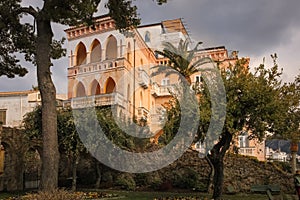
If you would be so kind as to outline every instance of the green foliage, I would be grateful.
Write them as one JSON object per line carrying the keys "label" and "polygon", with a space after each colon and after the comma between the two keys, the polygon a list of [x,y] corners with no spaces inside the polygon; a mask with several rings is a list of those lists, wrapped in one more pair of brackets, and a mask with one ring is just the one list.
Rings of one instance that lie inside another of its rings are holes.
{"label": "green foliage", "polygon": [[79,137],[78,133],[77,133],[71,108],[67,106],[67,108],[60,109],[59,108],[57,117],[58,123],[57,122],[58,128],[58,139],[61,150],[67,153],[67,155],[74,157],[77,157],[83,152],[87,150],[85,148]]}
{"label": "green foliage", "polygon": [[179,188],[186,189],[196,188],[198,187],[199,177],[198,173],[194,170],[190,168],[184,168],[180,170],[176,170],[173,175],[173,185]]}
{"label": "green foliage", "polygon": [[26,113],[23,119],[23,124],[25,133],[29,139],[41,139],[42,135],[42,119],[41,106],[38,106],[31,112]]}
{"label": "green foliage", "polygon": [[174,98],[172,98],[168,103],[168,107],[164,107],[167,109],[166,120],[165,124],[163,128],[163,132],[164,132],[159,139],[159,143],[165,145],[167,145],[174,137],[178,131],[180,124],[181,115],[181,111],[178,99]]}
{"label": "green foliage", "polygon": [[136,186],[136,184],[132,174],[127,173],[123,173],[119,175],[116,180],[116,185],[121,187],[122,189],[129,190],[135,190]]}
{"label": "green foliage", "polygon": [[172,43],[168,42],[165,42],[163,51],[156,50],[155,53],[156,53],[164,57],[169,59],[168,66],[170,69],[167,69],[163,66],[158,66],[157,72],[154,72],[153,75],[155,75],[164,72],[167,76],[172,73],[174,73],[174,71],[169,70],[172,69],[181,74],[187,80],[190,85],[191,83],[190,76],[195,73],[199,71],[198,67],[206,63],[211,62],[211,59],[207,58],[202,58],[194,62],[193,61],[195,52],[197,51],[198,45],[203,44],[200,42],[191,50],[189,50],[189,39],[184,40],[186,41],[180,40],[178,47],[175,47]]}
{"label": "green foliage", "polygon": [[[267,69],[262,63],[252,74],[246,64],[246,60],[242,59],[235,63],[235,65],[221,71],[222,76],[226,91],[227,106],[226,113],[226,120],[222,135],[223,135],[227,132],[233,135],[238,133],[245,128],[250,131],[252,137],[262,140],[265,136],[267,132],[277,133],[279,129],[278,123],[282,120],[282,115],[288,111],[288,106],[285,106],[281,103],[288,97],[282,93],[283,88],[281,82],[281,73],[274,59],[274,66],[269,69]],[[201,123],[202,127],[201,131],[205,132],[212,116],[209,108],[211,107],[211,97],[207,89],[206,84],[203,84],[204,87],[199,92],[200,96],[201,116]]]}
{"label": "green foliage", "polygon": [[114,19],[116,24],[116,28],[120,30],[122,32],[126,31],[140,24],[140,18],[137,17],[137,7],[133,5],[131,0],[109,0],[107,4],[105,5],[109,10],[109,15]]}
{"label": "green foliage", "polygon": [[278,137],[282,139],[288,139],[292,141],[296,142],[300,141],[299,122],[300,124],[300,101],[299,103],[300,95],[300,75],[299,75],[295,78],[294,82],[288,83],[284,83],[284,84],[281,89],[281,94],[283,99],[285,100],[281,101],[281,105],[283,108],[287,108],[287,112],[282,112],[280,116],[279,116],[281,120],[279,120],[275,121],[274,125],[277,129],[277,133],[274,137],[274,138]]}
{"label": "green foliage", "polygon": [[[58,134],[60,150],[67,153],[70,156],[77,156],[85,150],[85,149],[77,133],[71,109],[69,108],[57,109],[57,116]],[[26,136],[32,139],[42,139],[42,119],[41,106],[37,106],[32,112],[27,113],[24,117],[23,122]]]}
{"label": "green foliage", "polygon": [[[127,134],[127,132],[136,131],[133,123],[121,121],[123,127],[125,127],[125,130],[122,130],[116,122],[109,106],[103,108],[97,108],[96,111],[99,124],[105,134],[110,140],[121,148],[131,151],[139,152],[144,151],[150,146],[149,139],[136,138]],[[66,108],[61,108],[57,110],[57,115],[58,137],[59,142],[60,150],[67,153],[70,156],[78,156],[80,153],[85,151],[85,147],[83,145],[76,129],[76,127],[72,110],[69,106]],[[42,139],[42,122],[41,107],[37,106],[33,111],[26,114],[23,121],[24,126],[26,135],[31,139]],[[87,119],[87,123],[89,123],[90,123],[89,118],[90,112],[79,112],[83,119]],[[91,127],[89,124],[86,124],[86,127]],[[93,138],[90,139],[94,142],[96,141]]]}

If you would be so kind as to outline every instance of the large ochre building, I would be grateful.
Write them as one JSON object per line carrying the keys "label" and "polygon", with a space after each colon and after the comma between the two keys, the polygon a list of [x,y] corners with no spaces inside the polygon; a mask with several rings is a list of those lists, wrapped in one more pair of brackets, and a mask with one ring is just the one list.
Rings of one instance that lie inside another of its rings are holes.
{"label": "large ochre building", "polygon": [[[69,59],[68,76],[68,97],[73,108],[82,108],[88,106],[115,106],[117,111],[117,116],[126,119],[136,117],[136,119],[146,121],[149,126],[151,131],[156,134],[155,141],[161,132],[163,117],[163,109],[162,105],[171,98],[170,90],[173,84],[178,82],[178,75],[167,75],[163,73],[152,76],[153,72],[157,69],[155,66],[168,64],[168,59],[156,54],[155,50],[163,50],[164,46],[164,42],[170,42],[176,47],[180,40],[190,40],[190,37],[181,19],[168,20],[157,23],[140,26],[124,34],[115,29],[115,23],[109,16],[105,15],[95,18],[95,25],[92,27],[83,26],[73,27],[65,30],[68,40],[68,55]],[[238,59],[238,51],[229,51],[223,46],[219,46],[199,49],[195,54],[194,60],[207,57],[219,63],[221,67],[225,67],[235,63]],[[260,160],[264,160],[264,143],[257,145],[240,145],[240,140],[237,143],[241,153],[247,155],[259,157]],[[194,74],[190,77],[193,85],[201,80],[201,72]]]}
{"label": "large ochre building", "polygon": [[[167,20],[159,23],[140,26],[124,35],[115,29],[114,22],[109,16],[102,16],[95,19],[95,23],[94,27],[79,26],[80,27],[72,27],[66,30],[68,41],[68,55],[69,59],[68,78],[68,98],[71,99],[72,108],[80,108],[91,104],[98,106],[116,105],[118,108],[118,117],[130,117],[135,116],[139,119],[143,119],[152,124],[157,121],[158,111],[163,103],[167,101],[170,97],[168,87],[179,80],[173,76],[165,76],[165,74],[159,74],[155,76],[150,76],[157,65],[167,64],[167,59],[155,54],[154,50],[163,50],[163,42],[170,42],[176,46],[178,45],[179,41],[189,39],[189,36],[181,19]],[[195,59],[208,56],[214,60],[231,62],[231,60],[235,61],[236,57],[230,56],[224,46],[199,50],[196,55]],[[195,81],[200,78],[196,73],[191,79]]]}

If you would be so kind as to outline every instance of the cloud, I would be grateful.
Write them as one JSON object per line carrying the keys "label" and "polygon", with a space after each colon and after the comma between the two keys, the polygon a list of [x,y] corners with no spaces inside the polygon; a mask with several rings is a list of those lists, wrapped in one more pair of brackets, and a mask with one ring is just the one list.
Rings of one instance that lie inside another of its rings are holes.
{"label": "cloud", "polygon": [[[270,61],[270,54],[277,53],[279,58],[277,63],[284,68],[284,80],[292,81],[296,74],[299,74],[300,64],[298,57],[300,52],[298,47],[300,43],[300,12],[298,11],[300,4],[300,0],[288,0],[284,1],[280,0],[217,0],[168,0],[167,4],[159,6],[154,1],[148,0],[138,0],[133,2],[138,6],[140,15],[143,24],[155,23],[166,19],[183,18],[191,35],[192,39],[204,42],[204,47],[224,45],[230,50],[238,50],[241,56],[249,56],[251,59],[251,65],[256,66],[262,62],[263,57]],[[19,78],[11,80],[4,78],[0,78],[0,91],[13,90],[30,89],[32,85],[36,85],[35,69],[31,73],[24,78]],[[52,68],[53,72],[53,78],[58,92],[67,92],[67,77],[68,57],[56,62]],[[54,23],[54,32],[57,39],[65,36],[64,27]],[[103,8],[106,0],[102,0],[98,15],[108,12]]]}
{"label": "cloud", "polygon": [[280,66],[284,67],[284,80],[291,81],[297,73],[299,75],[300,64],[297,58],[299,55],[298,47],[300,43],[300,12],[298,11],[300,4],[300,0],[289,0],[285,1],[277,0],[187,0],[169,0],[169,3],[163,6],[157,6],[152,1],[142,0],[137,3],[139,7],[142,21],[146,23],[159,21],[167,19],[180,18],[186,23],[192,38],[198,41],[202,41],[206,47],[224,45],[230,50],[238,50],[241,56],[247,56],[251,58],[253,66],[260,64],[265,56],[268,61],[270,58],[270,54],[277,53],[279,58],[278,62]]}

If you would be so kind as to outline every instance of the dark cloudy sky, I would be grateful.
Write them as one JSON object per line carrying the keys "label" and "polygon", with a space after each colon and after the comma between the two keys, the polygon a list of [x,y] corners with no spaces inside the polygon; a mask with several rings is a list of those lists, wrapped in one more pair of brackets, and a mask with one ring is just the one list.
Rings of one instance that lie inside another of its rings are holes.
{"label": "dark cloudy sky", "polygon": [[[251,58],[250,66],[254,67],[261,63],[265,56],[267,65],[271,62],[270,54],[278,53],[278,63],[284,70],[283,79],[286,81],[292,81],[296,75],[300,73],[300,47],[300,11],[300,0],[199,0],[167,0],[170,2],[162,6],[158,6],[151,0],[136,0],[135,2],[138,6],[142,24],[146,24],[158,22],[168,19],[183,18],[192,38],[196,41],[200,41],[204,42],[203,47],[207,47],[225,45],[228,50],[238,50],[240,56],[247,56]],[[5,77],[0,78],[0,91],[4,91],[23,90],[30,89],[32,85],[36,85],[35,67],[29,67],[30,72],[26,77],[9,80]],[[53,78],[59,93],[67,92],[67,80],[66,76],[67,72],[68,58],[63,58],[54,63],[53,72]],[[64,36],[63,27],[55,25],[55,33],[57,38]],[[99,12],[103,14],[106,12],[102,5]],[[30,3],[34,0],[26,0]]]}

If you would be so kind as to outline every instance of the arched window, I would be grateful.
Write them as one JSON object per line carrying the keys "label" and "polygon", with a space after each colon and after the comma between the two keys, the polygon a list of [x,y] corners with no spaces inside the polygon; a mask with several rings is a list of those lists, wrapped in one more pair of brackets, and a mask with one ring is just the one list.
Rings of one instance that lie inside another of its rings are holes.
{"label": "arched window", "polygon": [[106,92],[107,94],[115,92],[115,89],[116,85],[114,80],[110,77],[106,82],[105,94]]}
{"label": "arched window", "polygon": [[94,40],[91,47],[91,56],[90,54],[91,59],[91,63],[97,62],[101,61],[101,57],[102,51],[100,42],[98,40]]}
{"label": "arched window", "polygon": [[91,82],[90,93],[92,95],[97,95],[101,94],[100,87],[100,85],[97,80],[93,80],[92,84]]}
{"label": "arched window", "polygon": [[83,86],[82,82],[79,82],[76,89],[76,97],[82,97],[86,96],[86,93],[84,85]]}
{"label": "arched window", "polygon": [[115,37],[111,35],[112,36],[109,36],[107,40],[106,51],[106,59],[116,59],[117,57],[117,41]]}
{"label": "arched window", "polygon": [[76,64],[77,66],[80,65],[86,64],[86,60],[87,56],[86,49],[85,45],[81,42],[77,45],[76,56]]}
{"label": "arched window", "polygon": [[145,36],[145,40],[146,44],[147,42],[151,42],[150,36],[150,32],[148,31],[146,31]]}

